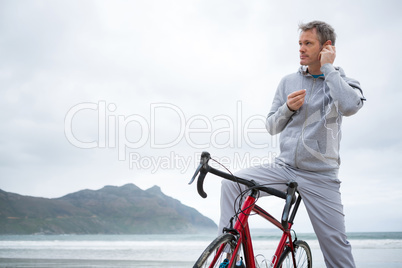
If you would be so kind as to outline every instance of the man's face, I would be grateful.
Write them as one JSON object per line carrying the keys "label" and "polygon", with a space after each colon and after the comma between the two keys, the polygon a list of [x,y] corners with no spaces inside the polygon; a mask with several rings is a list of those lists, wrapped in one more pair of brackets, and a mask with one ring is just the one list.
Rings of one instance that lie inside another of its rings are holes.
{"label": "man's face", "polygon": [[300,63],[302,65],[312,66],[316,65],[320,65],[320,57],[319,57],[321,50],[322,46],[321,46],[316,33],[316,29],[314,27],[314,29],[301,32],[299,40]]}

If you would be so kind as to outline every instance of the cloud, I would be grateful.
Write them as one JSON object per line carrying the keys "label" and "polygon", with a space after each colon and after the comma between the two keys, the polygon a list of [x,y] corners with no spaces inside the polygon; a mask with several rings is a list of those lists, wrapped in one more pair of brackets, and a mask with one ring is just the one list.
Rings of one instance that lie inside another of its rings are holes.
{"label": "cloud", "polygon": [[[238,2],[228,1],[177,1],[173,4],[165,1],[128,1],[64,2],[44,1],[38,2],[2,1],[0,11],[1,50],[0,77],[2,83],[0,145],[0,187],[7,191],[39,196],[56,197],[85,188],[95,189],[107,185],[121,185],[130,181],[144,188],[159,184],[164,192],[199,210],[217,222],[220,181],[212,176],[206,183],[209,199],[198,198],[194,187],[187,186],[201,151],[206,150],[236,171],[253,160],[270,158],[278,152],[277,137],[255,133],[247,134],[248,128],[264,128],[258,119],[247,125],[249,119],[264,117],[267,113],[279,80],[298,68],[298,23],[316,19],[326,20],[333,25],[338,34],[336,64],[342,66],[348,75],[360,81],[368,101],[359,113],[344,120],[342,158],[343,199],[353,228],[358,229],[356,216],[365,211],[369,216],[370,208],[380,209],[383,217],[370,222],[370,230],[389,230],[383,218],[399,219],[400,213],[386,209],[392,202],[385,197],[393,196],[393,202],[401,202],[398,188],[400,177],[396,168],[401,155],[400,125],[397,117],[400,97],[399,76],[401,53],[398,46],[402,22],[398,12],[399,1],[391,1],[386,5],[371,1],[325,3],[313,0],[305,2],[285,1],[280,2],[268,1]],[[87,105],[96,108],[77,111],[70,124],[76,138],[81,141],[99,143],[96,148],[84,149],[74,146],[65,134],[66,116],[78,105]],[[268,148],[256,148],[255,144],[266,144]],[[144,138],[143,146],[133,146]],[[175,143],[170,146],[154,146],[164,144]],[[156,169],[151,164],[160,162]],[[197,128],[205,132],[194,133]]]}

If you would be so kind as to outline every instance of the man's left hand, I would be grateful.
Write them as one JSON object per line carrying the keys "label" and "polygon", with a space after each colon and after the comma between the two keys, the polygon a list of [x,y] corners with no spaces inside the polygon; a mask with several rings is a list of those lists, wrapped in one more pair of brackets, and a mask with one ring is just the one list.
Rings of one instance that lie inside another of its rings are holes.
{"label": "man's left hand", "polygon": [[336,50],[335,46],[329,45],[325,45],[321,51],[320,54],[320,60],[321,66],[322,66],[327,63],[333,64],[335,60],[336,54]]}

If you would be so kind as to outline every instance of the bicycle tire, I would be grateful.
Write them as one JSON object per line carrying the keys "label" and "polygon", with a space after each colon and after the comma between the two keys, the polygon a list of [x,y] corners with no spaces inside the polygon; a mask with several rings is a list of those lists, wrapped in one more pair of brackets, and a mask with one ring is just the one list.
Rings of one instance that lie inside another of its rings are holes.
{"label": "bicycle tire", "polygon": [[[294,242],[295,253],[296,267],[299,268],[311,268],[312,266],[312,257],[311,250],[309,246],[306,241],[300,240],[298,240]],[[278,265],[275,267],[280,268],[287,268],[294,267],[292,257],[291,251],[290,247],[286,247],[279,259]]]}
{"label": "bicycle tire", "polygon": [[[219,248],[223,245],[228,245],[227,250],[230,248],[230,254],[236,254],[239,252],[234,252],[237,244],[237,240],[235,236],[228,233],[226,233],[219,236],[214,240],[210,244],[204,251],[192,268],[213,267],[218,267],[224,260],[226,258],[227,252],[221,252],[213,266],[210,266]],[[242,250],[237,250],[240,251]]]}

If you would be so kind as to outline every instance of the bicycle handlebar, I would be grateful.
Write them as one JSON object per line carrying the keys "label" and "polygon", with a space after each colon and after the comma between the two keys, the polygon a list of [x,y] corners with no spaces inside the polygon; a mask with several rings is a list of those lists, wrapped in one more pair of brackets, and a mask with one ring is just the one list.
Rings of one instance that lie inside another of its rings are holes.
{"label": "bicycle handlebar", "polygon": [[208,162],[211,158],[209,153],[207,152],[202,152],[199,166],[197,168],[190,182],[189,183],[190,185],[194,181],[198,174],[199,172],[200,174],[199,178],[198,176],[197,185],[197,190],[200,196],[204,198],[208,197],[207,196],[207,195],[203,189],[203,183],[206,176],[207,172],[209,172],[211,167],[208,164]]}
{"label": "bicycle handlebar", "polygon": [[288,221],[290,209],[292,205],[296,200],[295,195],[297,188],[297,182],[290,182],[286,193],[270,187],[262,186],[253,181],[246,180],[235,176],[231,174],[218,170],[210,166],[208,163],[211,158],[210,154],[204,151],[201,155],[200,163],[195,172],[192,178],[189,183],[191,185],[199,173],[197,184],[197,191],[201,197],[206,198],[207,196],[203,188],[204,180],[207,173],[211,173],[234,182],[242,184],[250,188],[262,191],[267,193],[286,200],[286,201],[282,215],[281,223],[285,230],[289,229],[288,228]]}

